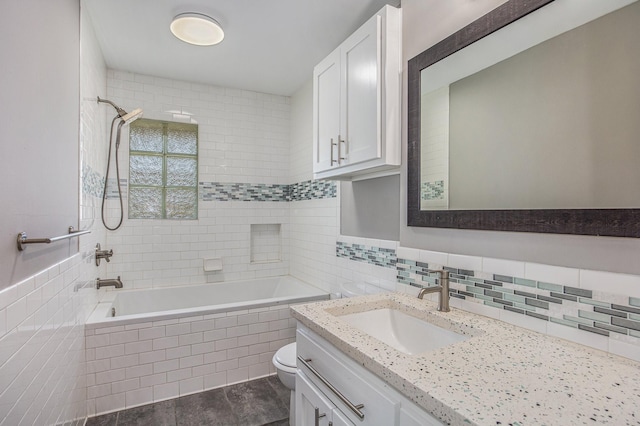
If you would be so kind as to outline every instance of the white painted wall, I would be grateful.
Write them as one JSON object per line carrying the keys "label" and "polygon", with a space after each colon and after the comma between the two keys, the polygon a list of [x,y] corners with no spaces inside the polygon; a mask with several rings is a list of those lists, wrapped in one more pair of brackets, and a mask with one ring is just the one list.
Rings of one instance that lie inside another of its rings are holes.
{"label": "white painted wall", "polygon": [[0,85],[0,126],[2,130],[0,174],[3,204],[0,215],[0,289],[5,288],[76,253],[78,248],[77,239],[49,245],[29,245],[26,251],[20,253],[16,248],[16,239],[19,232],[26,232],[29,238],[52,237],[67,234],[69,226],[78,227],[77,197],[79,65],[79,0],[64,0],[59,2],[7,0],[0,5],[0,55],[2,59]]}

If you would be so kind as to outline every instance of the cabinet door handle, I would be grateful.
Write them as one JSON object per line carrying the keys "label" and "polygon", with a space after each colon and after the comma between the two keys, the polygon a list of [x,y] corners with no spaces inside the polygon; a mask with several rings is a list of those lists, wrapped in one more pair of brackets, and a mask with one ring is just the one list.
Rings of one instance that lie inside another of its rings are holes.
{"label": "cabinet door handle", "polygon": [[[319,426],[320,418],[325,417],[326,415],[326,413],[321,414],[319,413],[319,409],[317,406],[315,409],[315,426]],[[330,424],[331,426],[331,423]]]}
{"label": "cabinet door handle", "polygon": [[300,356],[297,356],[297,359],[306,367],[324,384],[357,416],[361,419],[363,419],[365,414],[360,411],[363,407],[364,409],[364,404],[355,405],[350,401],[314,368],[310,365],[311,359],[305,359]]}
{"label": "cabinet door handle", "polygon": [[346,160],[346,157],[342,157],[341,152],[341,147],[344,142],[345,144],[345,140],[342,140],[339,134],[338,137],[338,162],[343,161],[341,160]]}
{"label": "cabinet door handle", "polygon": [[[332,167],[334,163],[339,163],[337,159],[336,161],[334,158],[334,146],[338,145],[338,151],[340,150],[339,144],[337,144],[333,142],[333,138],[331,138],[330,141],[330,157],[331,165]],[[340,156],[340,153],[338,152],[338,156]]]}

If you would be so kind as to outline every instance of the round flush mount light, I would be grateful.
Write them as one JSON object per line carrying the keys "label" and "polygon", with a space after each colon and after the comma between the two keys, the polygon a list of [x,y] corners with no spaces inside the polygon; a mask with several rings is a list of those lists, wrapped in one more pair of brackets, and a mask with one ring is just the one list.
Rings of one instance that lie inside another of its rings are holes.
{"label": "round flush mount light", "polygon": [[170,28],[171,32],[179,39],[190,44],[201,46],[206,46],[218,44],[224,39],[224,31],[218,22],[212,18],[203,14],[190,12],[180,14],[176,16],[171,23]]}

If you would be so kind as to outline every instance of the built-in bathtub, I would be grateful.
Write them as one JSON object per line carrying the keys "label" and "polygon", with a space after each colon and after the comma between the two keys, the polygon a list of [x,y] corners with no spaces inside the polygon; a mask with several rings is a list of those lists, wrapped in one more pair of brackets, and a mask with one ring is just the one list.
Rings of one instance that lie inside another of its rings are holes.
{"label": "built-in bathtub", "polygon": [[120,290],[107,291],[85,326],[89,415],[100,414],[146,404],[265,376],[276,373],[270,359],[278,348],[295,340],[295,320],[290,317],[289,305],[330,298],[327,293],[289,276],[255,280],[141,290]]}

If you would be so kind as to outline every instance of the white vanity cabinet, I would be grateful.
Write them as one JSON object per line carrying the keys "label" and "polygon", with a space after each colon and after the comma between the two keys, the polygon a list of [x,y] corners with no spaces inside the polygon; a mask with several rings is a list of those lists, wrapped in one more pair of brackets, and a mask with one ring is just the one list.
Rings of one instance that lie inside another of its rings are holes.
{"label": "white vanity cabinet", "polygon": [[419,426],[442,425],[437,419],[423,410],[380,379],[303,325],[298,322],[297,339],[298,369],[296,377],[296,426],[314,426],[319,425],[330,426],[349,425]]}
{"label": "white vanity cabinet", "polygon": [[398,168],[401,162],[401,101],[401,10],[390,6],[385,6],[313,69],[313,165],[314,179],[351,179],[358,176]]}
{"label": "white vanity cabinet", "polygon": [[347,419],[342,414],[306,377],[303,372],[299,372],[296,381],[296,426],[353,426],[354,424]]}

